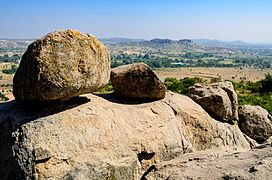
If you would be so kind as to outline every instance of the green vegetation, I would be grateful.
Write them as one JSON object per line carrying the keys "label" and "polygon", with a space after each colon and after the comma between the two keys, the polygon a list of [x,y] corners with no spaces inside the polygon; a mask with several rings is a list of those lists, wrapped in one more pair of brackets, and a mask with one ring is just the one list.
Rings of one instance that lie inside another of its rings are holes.
{"label": "green vegetation", "polygon": [[[266,78],[262,80],[257,82],[246,82],[242,81],[238,83],[234,82],[232,82],[236,91],[237,91],[238,95],[239,106],[240,105],[247,105],[245,104],[254,105],[258,105],[264,108],[271,114],[272,114],[272,75],[268,74],[267,73]],[[190,87],[197,83],[201,83],[206,82],[202,79],[197,77],[191,78],[186,78],[188,77],[179,80],[175,78],[166,78],[164,82],[168,90],[182,94],[187,94],[189,87]],[[220,79],[215,79],[210,82],[212,83],[220,81]]]}
{"label": "green vegetation", "polygon": [[0,101],[5,101],[9,100],[9,98],[5,96],[5,95],[0,92]]}
{"label": "green vegetation", "polygon": [[246,82],[242,81],[238,83],[233,82],[235,88],[238,94],[238,100],[240,105],[250,104],[251,105],[258,105],[264,108],[271,114],[272,114],[272,75],[268,74],[267,73],[266,78],[262,80],[257,82]]}
{"label": "green vegetation", "polygon": [[12,87],[14,85],[12,84],[6,83],[8,84],[1,84],[0,87]]}
{"label": "green vegetation", "polygon": [[109,82],[108,84],[103,87],[103,88],[98,91],[98,93],[105,94],[111,93],[113,90],[112,84]]}
{"label": "green vegetation", "polygon": [[112,55],[111,58],[111,66],[112,68],[117,67],[123,65],[134,63],[143,62],[150,66],[150,67],[155,68],[166,67],[170,67],[174,68],[175,67],[179,67],[183,66],[183,61],[176,60],[172,60],[167,57],[160,57],[147,54],[143,55],[139,54],[140,55],[134,54],[120,54],[116,55]]}
{"label": "green vegetation", "polygon": [[272,62],[272,57],[270,56],[262,57],[256,56],[258,57],[236,57],[233,62],[239,66],[245,66],[245,65],[258,68],[270,68],[272,67],[271,60]]}
{"label": "green vegetation", "polygon": [[201,78],[197,77],[191,78],[186,77],[186,78],[178,80],[179,79],[173,78],[166,78],[164,81],[164,83],[168,90],[182,94],[187,94],[189,87],[190,87],[197,83],[204,83],[205,81]]}
{"label": "green vegetation", "polygon": [[260,91],[262,93],[268,93],[272,92],[272,75],[268,74],[267,74],[264,80],[261,80],[260,83],[261,84]]}
{"label": "green vegetation", "polygon": [[6,53],[4,56],[0,56],[0,62],[6,62],[15,63],[19,63],[19,62],[21,58],[22,57],[17,54],[12,55],[14,56],[8,56]]}
{"label": "green vegetation", "polygon": [[222,54],[202,52],[180,52],[176,53],[172,52],[147,52],[145,53],[135,53],[131,54],[123,53],[111,54],[111,64],[112,68],[123,65],[140,62],[144,62],[153,68],[159,68],[166,67],[170,68],[183,67],[242,67],[246,66],[256,68],[272,68],[272,56],[264,56],[258,57],[260,56],[244,57],[239,54],[234,55],[230,54]]}
{"label": "green vegetation", "polygon": [[253,105],[258,105],[264,108],[271,114],[272,114],[272,93],[268,93],[270,94],[255,94],[243,95],[239,95],[239,96],[238,100],[240,105],[244,105],[248,104]]}
{"label": "green vegetation", "polygon": [[[160,53],[151,54],[145,53],[144,55],[140,54],[132,54],[120,53],[122,54],[111,55],[111,66],[112,68],[123,65],[134,63],[143,62],[153,68],[159,68],[166,67],[170,68],[183,67],[234,67],[237,65],[233,64],[229,64],[223,63],[224,59],[225,58],[211,58],[214,55],[207,53],[187,53],[180,55],[175,55],[175,56],[170,54],[164,55],[160,55]],[[206,60],[205,58],[209,58],[211,59]]]}
{"label": "green vegetation", "polygon": [[11,65],[11,68],[9,69],[3,69],[2,72],[6,74],[15,74],[17,70],[17,65]]}
{"label": "green vegetation", "polygon": [[261,95],[268,93],[272,93],[272,75],[268,74],[267,74],[263,80],[255,82],[246,82],[242,81],[238,83],[234,82],[232,82],[237,92],[244,95],[251,94],[263,94]]}

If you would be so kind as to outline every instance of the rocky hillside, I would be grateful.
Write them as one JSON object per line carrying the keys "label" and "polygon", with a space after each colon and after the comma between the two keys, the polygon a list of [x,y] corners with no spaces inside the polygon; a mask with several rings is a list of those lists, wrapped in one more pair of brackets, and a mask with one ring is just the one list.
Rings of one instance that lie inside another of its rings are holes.
{"label": "rocky hillside", "polygon": [[237,53],[241,52],[237,49],[234,49],[230,47],[218,46],[205,46],[201,44],[199,44],[192,40],[188,39],[174,40],[168,39],[164,39],[154,38],[156,39],[148,40],[142,40],[142,41],[135,39],[137,40],[109,41],[106,39],[102,39],[109,48],[110,50],[115,51],[125,51],[129,50],[133,52],[144,51],[151,51],[155,52],[159,51],[166,52],[187,52],[185,51],[194,52],[199,52],[220,53]]}
{"label": "rocky hillside", "polygon": [[177,41],[169,39],[160,39],[156,38],[149,41],[132,41],[122,42],[114,44],[109,44],[108,43],[109,47],[113,47],[113,49],[116,49],[117,45],[119,47],[136,47],[150,49],[168,51],[189,51],[187,50],[194,51],[203,50],[203,47],[200,46],[195,43],[191,40],[187,39],[182,39]]}
{"label": "rocky hillside", "polygon": [[11,49],[14,48],[21,48],[26,49],[26,47],[34,40],[28,39],[0,39],[0,48],[7,48]]}
{"label": "rocky hillside", "polygon": [[[115,92],[108,94],[100,94],[94,92],[107,82],[110,73],[107,49],[91,34],[86,35],[74,30],[65,30],[51,33],[31,44],[26,53],[15,76],[28,73],[29,78],[21,77],[14,80],[17,84],[14,88],[16,101],[11,101],[0,105],[0,179],[8,179],[133,179],[137,180],[168,179],[268,179],[272,176],[271,151],[272,118],[266,111],[259,107],[244,106],[238,109],[237,96],[231,83],[226,83],[207,85],[196,85],[190,90],[190,97],[166,91],[164,86],[153,71],[146,65],[142,63],[129,65],[113,69],[110,77]],[[54,66],[55,70],[51,72],[49,67]],[[62,73],[70,67],[70,72]],[[79,87],[78,80],[82,83]]]}
{"label": "rocky hillside", "polygon": [[194,50],[201,49],[203,49],[191,40],[187,39],[184,39],[176,41],[168,39],[152,39],[152,40],[139,43],[140,45],[152,47],[152,48],[164,50],[179,51]]}

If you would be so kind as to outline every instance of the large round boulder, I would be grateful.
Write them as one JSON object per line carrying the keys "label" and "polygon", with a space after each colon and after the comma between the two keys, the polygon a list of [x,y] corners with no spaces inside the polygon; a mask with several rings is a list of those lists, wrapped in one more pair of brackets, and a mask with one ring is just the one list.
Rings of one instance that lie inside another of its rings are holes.
{"label": "large round boulder", "polygon": [[266,110],[259,106],[244,105],[244,106],[239,107],[239,126],[242,132],[249,136],[251,138],[255,140],[259,143],[261,143],[265,141],[270,137],[272,136],[272,117]]}
{"label": "large round boulder", "polygon": [[108,82],[110,75],[110,57],[108,49],[92,35],[88,34],[82,34],[81,32],[74,30],[62,30],[47,34],[45,37],[33,42],[28,48],[23,56],[18,69],[13,80],[13,91],[16,101],[30,102],[37,101],[47,101],[61,99],[67,99],[86,93],[96,91],[102,87]]}
{"label": "large round boulder", "polygon": [[111,82],[113,86],[115,93],[121,97],[129,99],[144,99],[148,100],[155,99],[160,99],[164,98],[165,94],[166,88],[156,75],[151,69],[150,67],[143,63],[134,63],[136,64],[131,64],[122,66],[112,69],[111,74]]}

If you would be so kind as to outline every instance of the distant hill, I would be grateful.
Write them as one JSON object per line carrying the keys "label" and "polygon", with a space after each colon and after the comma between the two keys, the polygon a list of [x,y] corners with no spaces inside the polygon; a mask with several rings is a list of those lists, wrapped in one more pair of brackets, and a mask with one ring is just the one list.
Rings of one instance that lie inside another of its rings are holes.
{"label": "distant hill", "polygon": [[105,44],[112,44],[127,43],[135,43],[143,41],[145,41],[145,39],[137,39],[121,38],[99,38],[99,40]]}
{"label": "distant hill", "polygon": [[197,50],[202,49],[201,47],[196,44],[196,43],[191,40],[187,39],[182,39],[177,41],[168,39],[160,39],[156,38],[149,41],[141,42],[142,45],[144,45],[152,47],[157,49],[168,50],[182,50],[180,51],[187,50]]}
{"label": "distant hill", "polygon": [[33,39],[6,39],[2,38],[4,39],[0,39],[0,48],[19,48],[26,49],[29,44],[35,40]]}
{"label": "distant hill", "polygon": [[193,39],[193,41],[197,43],[199,45],[209,47],[238,47],[236,48],[245,47],[256,47],[261,48],[259,47],[267,48],[272,47],[272,44],[259,44],[249,43],[242,41],[239,40],[235,41],[224,41],[213,39]]}
{"label": "distant hill", "polygon": [[121,47],[135,47],[152,49],[161,50],[177,51],[192,50],[202,50],[203,48],[191,40],[187,39],[176,40],[166,39],[162,39],[156,38],[149,41],[148,40],[140,41],[128,41],[115,44],[115,48],[116,46]]}
{"label": "distant hill", "polygon": [[227,46],[246,46],[251,45],[247,43],[242,41],[231,41],[229,42],[217,40],[207,39],[194,39],[195,42],[200,45],[207,46],[224,46],[222,47]]}

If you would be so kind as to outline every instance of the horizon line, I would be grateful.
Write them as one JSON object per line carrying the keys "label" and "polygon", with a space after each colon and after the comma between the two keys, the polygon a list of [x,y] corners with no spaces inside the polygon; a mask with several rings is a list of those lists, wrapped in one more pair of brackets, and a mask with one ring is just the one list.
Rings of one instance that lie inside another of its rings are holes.
{"label": "horizon line", "polygon": [[[251,45],[272,45],[272,42],[264,42],[266,43],[260,42],[253,42],[241,40],[226,40],[210,38],[178,38],[180,39],[172,38],[162,37],[144,38],[132,38],[126,37],[117,36],[113,37],[97,37],[97,39],[120,39],[137,40],[142,40],[149,41],[155,39],[167,39],[175,41],[187,39],[190,40],[204,40],[217,41],[225,43],[230,43],[240,41],[241,43],[245,43]],[[6,38],[0,37],[0,40],[36,40],[42,38],[43,36],[39,38]]]}

